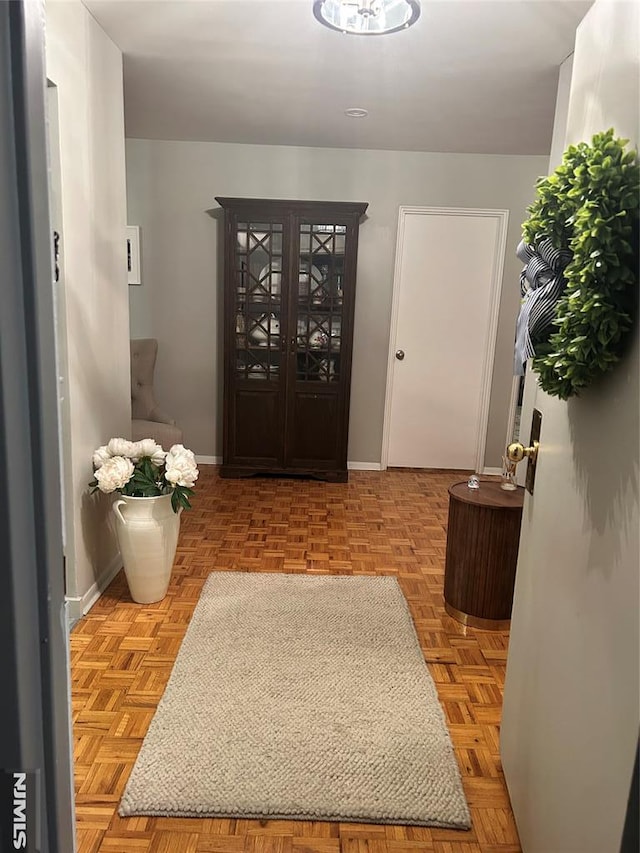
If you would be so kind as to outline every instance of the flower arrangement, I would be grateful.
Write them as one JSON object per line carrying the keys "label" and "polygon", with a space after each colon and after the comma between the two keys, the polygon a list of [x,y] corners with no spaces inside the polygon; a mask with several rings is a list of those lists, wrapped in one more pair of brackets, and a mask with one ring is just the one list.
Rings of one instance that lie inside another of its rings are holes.
{"label": "flower arrangement", "polygon": [[112,438],[107,444],[98,448],[93,454],[94,478],[89,484],[92,493],[98,490],[104,493],[118,492],[129,497],[155,497],[170,494],[173,511],[177,513],[181,507],[187,509],[192,508],[189,499],[194,493],[193,489],[199,473],[193,452],[180,444],[173,445],[167,453],[154,439],[149,438],[134,442],[121,438]]}

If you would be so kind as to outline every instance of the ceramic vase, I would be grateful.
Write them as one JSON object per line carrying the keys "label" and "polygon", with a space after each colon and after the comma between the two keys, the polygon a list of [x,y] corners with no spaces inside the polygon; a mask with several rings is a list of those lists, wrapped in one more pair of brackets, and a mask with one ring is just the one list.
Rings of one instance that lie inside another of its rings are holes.
{"label": "ceramic vase", "polygon": [[125,574],[132,598],[137,603],[147,604],[162,600],[167,592],[177,545],[182,507],[177,514],[172,510],[170,494],[157,497],[137,497],[121,496],[112,506],[115,517],[116,532],[124,566]]}

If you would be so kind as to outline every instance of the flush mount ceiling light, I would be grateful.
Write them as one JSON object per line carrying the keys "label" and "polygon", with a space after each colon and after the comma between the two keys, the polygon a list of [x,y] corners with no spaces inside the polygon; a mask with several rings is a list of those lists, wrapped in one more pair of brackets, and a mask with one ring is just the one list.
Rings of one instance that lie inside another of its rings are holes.
{"label": "flush mount ceiling light", "polygon": [[320,23],[328,27],[342,32],[363,35],[378,35],[395,32],[409,27],[417,21],[420,15],[420,5],[418,0],[314,0],[313,12]]}
{"label": "flush mount ceiling light", "polygon": [[345,110],[345,115],[349,117],[358,118],[363,118],[368,116],[368,111],[363,108],[349,108]]}

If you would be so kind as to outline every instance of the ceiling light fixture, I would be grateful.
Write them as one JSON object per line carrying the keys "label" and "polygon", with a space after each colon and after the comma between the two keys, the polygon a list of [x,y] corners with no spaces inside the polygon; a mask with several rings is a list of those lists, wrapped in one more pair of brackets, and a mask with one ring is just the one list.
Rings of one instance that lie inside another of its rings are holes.
{"label": "ceiling light fixture", "polygon": [[378,35],[392,33],[409,27],[417,21],[420,15],[420,5],[418,0],[314,0],[313,10],[316,18],[320,23],[332,29],[347,33],[363,35]]}
{"label": "ceiling light fixture", "polygon": [[349,108],[345,110],[345,115],[349,117],[360,118],[366,117],[368,114],[368,110],[361,108]]}

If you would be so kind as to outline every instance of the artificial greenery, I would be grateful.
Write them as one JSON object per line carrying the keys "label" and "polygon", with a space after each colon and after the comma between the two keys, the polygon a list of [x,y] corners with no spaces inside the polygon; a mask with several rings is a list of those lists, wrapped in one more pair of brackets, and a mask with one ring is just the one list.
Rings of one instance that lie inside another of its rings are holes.
{"label": "artificial greenery", "polygon": [[640,198],[640,171],[635,150],[625,150],[629,140],[615,138],[613,128],[594,136],[591,144],[582,143],[568,148],[559,167],[548,177],[538,179],[536,201],[527,209],[531,217],[522,225],[525,242],[533,246],[545,238],[550,238],[555,248],[569,248],[574,256],[564,272],[566,287],[556,304],[553,323],[557,328],[545,343],[537,344],[532,368],[539,373],[542,389],[564,400],[578,394],[620,359],[626,334],[631,328],[636,307],[638,280],[637,232]]}

